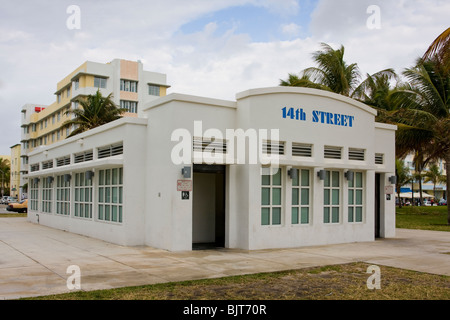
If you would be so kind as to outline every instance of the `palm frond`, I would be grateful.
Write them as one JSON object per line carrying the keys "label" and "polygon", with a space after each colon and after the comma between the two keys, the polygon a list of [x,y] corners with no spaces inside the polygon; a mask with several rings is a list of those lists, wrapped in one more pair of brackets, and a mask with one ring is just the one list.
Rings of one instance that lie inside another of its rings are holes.
{"label": "palm frond", "polygon": [[71,109],[66,111],[66,115],[73,115],[72,119],[66,121],[63,125],[69,126],[73,124],[77,128],[68,136],[70,137],[85,131],[102,125],[115,120],[119,119],[126,110],[115,105],[112,99],[112,93],[105,97],[104,98],[99,90],[95,94],[77,99],[80,107],[76,109]]}

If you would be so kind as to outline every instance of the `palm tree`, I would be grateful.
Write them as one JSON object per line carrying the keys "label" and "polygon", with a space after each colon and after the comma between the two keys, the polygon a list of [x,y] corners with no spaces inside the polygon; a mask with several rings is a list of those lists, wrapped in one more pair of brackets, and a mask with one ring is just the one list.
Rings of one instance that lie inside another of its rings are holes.
{"label": "palm tree", "polygon": [[303,75],[300,77],[294,74],[289,73],[287,80],[280,80],[280,86],[302,87],[318,89],[322,90],[331,91],[329,88],[321,84],[315,83],[309,79],[309,77],[305,75]]}
{"label": "palm tree", "polygon": [[323,50],[316,51],[313,55],[313,58],[317,65],[317,67],[311,67],[306,69],[301,72],[300,77],[290,74],[290,78],[286,81],[281,80],[280,85],[288,84],[292,86],[311,87],[317,86],[315,88],[327,90],[350,97],[352,91],[355,89],[360,77],[359,69],[356,63],[348,65],[344,59],[345,48],[342,45],[339,49],[335,50],[327,44],[323,43],[321,45]]}
{"label": "palm tree", "polygon": [[446,181],[446,177],[445,176],[440,169],[436,164],[437,163],[432,163],[429,167],[427,171],[424,175],[424,182],[429,182],[433,183],[433,194],[436,200],[436,185],[440,183],[442,183]]}
{"label": "palm tree", "polygon": [[97,94],[79,98],[77,101],[82,108],[67,110],[66,115],[74,114],[74,118],[66,121],[63,125],[66,126],[75,125],[76,129],[67,137],[70,137],[102,125],[120,118],[121,116],[127,109],[120,108],[114,104],[111,94],[104,98],[98,89]]}
{"label": "palm tree", "polygon": [[400,209],[402,207],[402,203],[400,195],[401,191],[401,187],[411,182],[412,180],[412,176],[411,176],[409,168],[407,167],[402,159],[396,159],[395,163],[396,169],[396,177],[397,175],[396,186],[397,196],[399,201],[399,205]]}
{"label": "palm tree", "polygon": [[358,100],[370,106],[379,110],[386,110],[390,111],[396,109],[396,105],[394,99],[391,97],[398,87],[392,88],[391,85],[391,81],[394,80],[399,81],[398,77],[393,69],[389,68],[371,75],[367,73],[366,79],[362,82],[359,85],[351,94],[351,98]]}
{"label": "palm tree", "polygon": [[[403,74],[409,80],[410,90],[400,90],[395,94],[401,106],[399,110],[393,111],[390,115],[391,119],[398,127],[396,138],[396,148],[397,156],[402,157],[411,152],[415,154],[416,158],[415,162],[420,164],[422,168],[433,159],[445,159],[447,172],[450,172],[450,76],[442,68],[441,62],[436,57],[427,60],[419,59],[416,66],[405,70]],[[447,173],[447,192],[450,187],[450,179]],[[448,207],[448,223],[450,226],[450,207]]]}
{"label": "palm tree", "polygon": [[[7,189],[10,183],[10,162],[8,159],[0,158],[0,176],[1,174],[0,181],[1,181],[0,190],[2,196],[4,195],[5,189]],[[6,193],[9,194],[9,192]]]}
{"label": "palm tree", "polygon": [[443,70],[447,75],[450,71],[450,26],[441,34],[435,39],[426,52],[423,57],[423,60],[427,60],[432,59],[435,57],[439,64]]}

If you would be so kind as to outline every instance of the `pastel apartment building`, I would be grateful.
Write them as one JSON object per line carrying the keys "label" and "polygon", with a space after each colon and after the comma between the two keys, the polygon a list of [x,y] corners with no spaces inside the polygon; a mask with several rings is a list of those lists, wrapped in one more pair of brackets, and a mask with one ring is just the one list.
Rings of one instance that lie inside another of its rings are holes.
{"label": "pastel apartment building", "polygon": [[10,170],[10,195],[14,197],[19,198],[19,194],[21,183],[21,177],[20,173],[21,163],[20,159],[21,155],[21,144],[17,144],[11,147]]}
{"label": "pastel apartment building", "polygon": [[[36,148],[49,145],[67,138],[75,128],[63,124],[71,117],[65,113],[71,109],[78,108],[78,98],[93,94],[99,90],[104,97],[112,93],[112,98],[116,105],[129,110],[123,116],[128,117],[137,117],[142,115],[142,106],[147,103],[166,95],[167,88],[166,75],[161,73],[145,71],[142,62],[116,59],[108,63],[101,63],[86,61],[63,79],[57,83],[55,95],[55,102],[50,105],[26,104],[22,107],[21,134],[21,152],[22,164],[20,173],[22,176],[27,174],[29,170],[28,161],[28,154]],[[28,182],[22,177],[20,181],[20,187]]]}

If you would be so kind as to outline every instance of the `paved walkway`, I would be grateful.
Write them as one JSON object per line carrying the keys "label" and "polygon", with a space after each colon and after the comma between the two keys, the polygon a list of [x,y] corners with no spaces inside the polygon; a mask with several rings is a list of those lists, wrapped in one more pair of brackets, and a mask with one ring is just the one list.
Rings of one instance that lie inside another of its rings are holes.
{"label": "paved walkway", "polygon": [[0,218],[0,300],[68,292],[67,280],[71,273],[67,273],[67,268],[72,265],[78,265],[81,271],[81,290],[107,289],[117,287],[196,279],[219,277],[241,274],[285,270],[323,265],[347,263],[358,261],[450,276],[450,253],[450,233],[445,232],[398,229],[396,238],[378,240],[374,242],[358,243],[289,249],[248,251],[230,249],[184,252],[173,253],[148,247],[125,247],[27,222],[25,218]]}

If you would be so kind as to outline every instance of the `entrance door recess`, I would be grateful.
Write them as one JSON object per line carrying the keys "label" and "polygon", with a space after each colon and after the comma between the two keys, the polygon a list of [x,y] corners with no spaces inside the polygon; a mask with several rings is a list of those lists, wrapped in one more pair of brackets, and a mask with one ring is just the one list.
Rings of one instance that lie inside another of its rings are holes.
{"label": "entrance door recess", "polygon": [[192,226],[192,241],[194,250],[216,248],[225,246],[225,166],[217,165],[194,165],[193,172],[193,193]]}
{"label": "entrance door recess", "polygon": [[377,173],[375,175],[375,238],[380,238],[380,222],[381,208],[380,206],[381,202],[381,198],[380,198],[382,194],[380,189],[381,187],[381,174]]}

